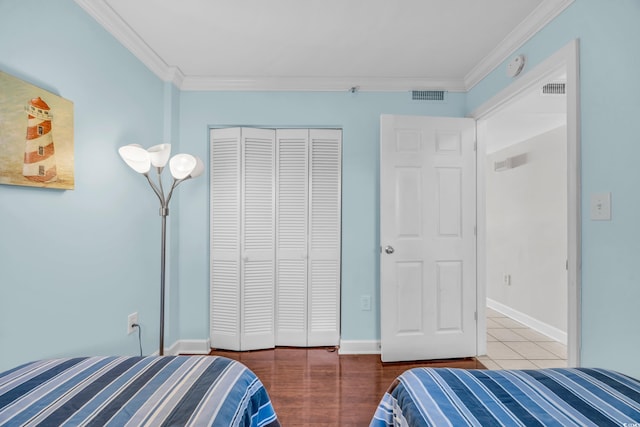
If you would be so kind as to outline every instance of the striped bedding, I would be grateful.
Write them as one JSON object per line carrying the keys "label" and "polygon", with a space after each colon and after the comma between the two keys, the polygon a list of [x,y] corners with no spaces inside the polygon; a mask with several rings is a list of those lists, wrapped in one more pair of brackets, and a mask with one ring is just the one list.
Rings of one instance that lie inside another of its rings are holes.
{"label": "striped bedding", "polygon": [[236,426],[276,427],[280,425],[265,389],[255,374],[242,364],[224,357],[206,356],[166,356],[162,357],[86,357],[44,360],[27,364],[0,374],[0,425],[15,426],[28,425],[57,426],[61,425],[76,426]]}
{"label": "striped bedding", "polygon": [[567,368],[528,370],[473,370],[438,368],[415,368],[405,372],[397,378],[382,399],[371,422],[369,427],[406,426],[596,426],[640,427],[640,382],[624,375],[605,369]]}

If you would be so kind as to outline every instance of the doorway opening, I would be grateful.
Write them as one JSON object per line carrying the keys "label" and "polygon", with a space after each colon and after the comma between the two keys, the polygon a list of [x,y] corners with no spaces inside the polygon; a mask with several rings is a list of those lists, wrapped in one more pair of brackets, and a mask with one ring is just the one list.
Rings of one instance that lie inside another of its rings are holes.
{"label": "doorway opening", "polygon": [[[568,366],[579,366],[580,237],[579,166],[578,43],[576,39],[472,113],[477,120],[478,151],[477,155],[478,187],[478,355],[487,354],[486,329],[486,303],[492,304],[503,312],[510,309],[535,329],[566,343]],[[527,211],[518,218],[513,218],[513,207]],[[545,307],[531,305],[536,298],[548,301]],[[516,133],[509,132],[505,122],[515,125]],[[547,274],[539,277],[532,276],[531,269]],[[537,186],[539,181],[550,180],[546,188]],[[536,279],[540,280],[537,290],[530,288]],[[537,188],[541,194],[532,194],[531,188]],[[500,220],[497,215],[505,216]]]}

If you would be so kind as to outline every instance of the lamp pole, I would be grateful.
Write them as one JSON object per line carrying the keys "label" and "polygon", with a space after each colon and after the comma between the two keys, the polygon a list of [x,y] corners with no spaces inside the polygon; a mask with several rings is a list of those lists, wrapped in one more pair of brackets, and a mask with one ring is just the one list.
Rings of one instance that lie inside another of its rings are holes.
{"label": "lamp pole", "polygon": [[160,208],[159,213],[161,217],[161,253],[160,276],[160,313],[159,336],[159,349],[158,353],[160,356],[164,355],[164,332],[165,322],[164,318],[166,279],[166,224],[169,211],[168,206],[173,190],[177,184],[175,178],[168,197],[165,199],[162,183],[162,167],[158,167],[157,171],[159,187],[155,185],[147,172],[145,175],[151,187],[154,191],[158,198],[160,203]]}
{"label": "lamp pole", "polygon": [[[199,176],[204,171],[204,164],[199,158],[186,154],[179,154],[172,157],[169,163],[173,181],[169,193],[165,196],[162,179],[162,173],[170,155],[170,144],[160,144],[146,150],[136,144],[120,147],[119,153],[125,162],[135,171],[144,175],[160,202],[161,230],[161,254],[160,277],[160,314],[159,337],[159,355],[164,355],[164,331],[165,323],[164,316],[166,285],[166,225],[169,212],[168,206],[175,189],[182,181]],[[152,165],[156,168],[158,183],[154,183],[149,174]]]}
{"label": "lamp pole", "polygon": [[159,337],[159,356],[164,355],[164,333],[165,323],[164,316],[166,285],[166,231],[167,217],[169,214],[169,205],[174,189],[183,181],[191,177],[179,179],[174,176],[171,188],[167,196],[165,197],[162,181],[162,175],[163,167],[157,167],[158,185],[153,182],[147,173],[144,174],[153,190],[159,199],[160,205],[159,213],[161,217],[161,255],[160,278],[160,314]]}
{"label": "lamp pole", "polygon": [[168,207],[161,207],[160,211],[162,227],[161,236],[161,279],[160,302],[160,321],[159,344],[159,355],[164,355],[164,328],[165,324],[164,317],[165,297],[166,253],[166,225],[168,213]]}

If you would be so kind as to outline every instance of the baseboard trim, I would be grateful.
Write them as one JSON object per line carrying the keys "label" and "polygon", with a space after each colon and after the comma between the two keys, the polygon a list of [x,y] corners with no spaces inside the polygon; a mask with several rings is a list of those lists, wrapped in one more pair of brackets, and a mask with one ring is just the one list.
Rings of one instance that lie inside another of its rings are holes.
{"label": "baseboard trim", "polygon": [[566,345],[567,343],[567,332],[561,330],[538,320],[530,316],[505,305],[489,298],[487,298],[487,307],[499,312],[519,322],[532,329]]}
{"label": "baseboard trim", "polygon": [[[380,340],[341,340],[338,353],[342,355],[357,354],[380,354]],[[169,355],[190,354],[207,354],[211,351],[210,342],[207,338],[206,340],[181,340],[177,341],[170,347],[165,350],[165,354]]]}
{"label": "baseboard trim", "polygon": [[205,340],[180,340],[175,342],[172,346],[165,350],[166,355],[192,354],[207,354],[211,351],[209,338]]}
{"label": "baseboard trim", "polygon": [[341,340],[339,349],[338,353],[341,355],[360,354],[380,354],[381,345],[380,340]]}

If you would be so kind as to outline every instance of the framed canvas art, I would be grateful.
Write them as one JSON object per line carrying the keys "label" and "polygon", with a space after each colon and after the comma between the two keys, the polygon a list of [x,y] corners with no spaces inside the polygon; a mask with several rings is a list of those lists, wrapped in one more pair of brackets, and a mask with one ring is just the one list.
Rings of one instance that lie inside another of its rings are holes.
{"label": "framed canvas art", "polygon": [[74,189],[74,157],[73,102],[0,71],[0,184],[16,185],[57,189]]}

